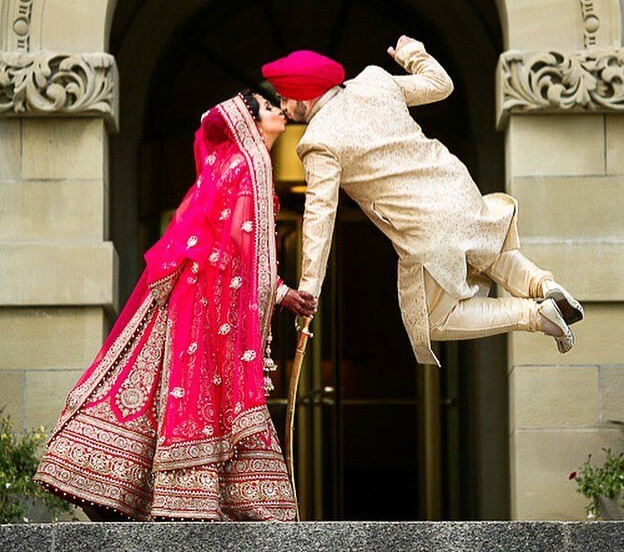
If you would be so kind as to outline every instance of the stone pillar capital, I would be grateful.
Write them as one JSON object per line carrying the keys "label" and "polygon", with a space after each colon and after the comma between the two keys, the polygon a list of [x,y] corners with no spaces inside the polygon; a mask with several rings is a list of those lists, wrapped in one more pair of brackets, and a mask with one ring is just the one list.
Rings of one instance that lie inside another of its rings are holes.
{"label": "stone pillar capital", "polygon": [[114,57],[107,53],[62,53],[46,51],[30,52],[0,52],[0,116],[9,117],[46,117],[50,116],[81,117],[103,117],[111,131],[118,130],[118,73]]}
{"label": "stone pillar capital", "polygon": [[497,125],[500,130],[505,127],[510,114],[569,113],[593,113],[624,112],[624,48],[592,49],[575,52],[547,51],[539,52],[506,51],[500,56],[497,71]]}

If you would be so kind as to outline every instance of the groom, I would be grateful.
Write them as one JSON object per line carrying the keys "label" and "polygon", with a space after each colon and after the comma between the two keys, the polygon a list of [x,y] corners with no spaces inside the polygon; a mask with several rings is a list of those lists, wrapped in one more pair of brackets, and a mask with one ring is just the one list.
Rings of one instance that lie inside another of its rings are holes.
{"label": "groom", "polygon": [[[444,69],[418,41],[403,35],[388,53],[408,74],[394,77],[378,66],[369,66],[355,78],[343,83],[345,73],[341,64],[312,51],[298,51],[262,67],[263,76],[276,88],[283,109],[291,120],[309,124],[296,150],[305,167],[307,186],[303,231],[303,267],[299,289],[318,297],[326,271],[340,188],[356,201],[368,217],[391,240],[399,257],[399,298],[403,320],[419,363],[440,365],[431,348],[431,340],[469,339],[517,330],[541,331],[554,337],[560,353],[569,351],[575,342],[569,325],[584,318],[582,306],[545,271],[534,265],[519,252],[515,199],[503,193],[482,196],[464,165],[437,140],[428,139],[409,114],[408,107],[444,100],[453,90],[453,83]],[[502,298],[487,298],[487,291],[494,280],[513,296]]]}

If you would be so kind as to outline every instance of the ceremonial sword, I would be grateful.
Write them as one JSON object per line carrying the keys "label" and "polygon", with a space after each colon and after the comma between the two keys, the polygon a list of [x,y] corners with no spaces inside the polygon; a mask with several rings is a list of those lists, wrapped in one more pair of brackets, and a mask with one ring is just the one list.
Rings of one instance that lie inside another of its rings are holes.
{"label": "ceremonial sword", "polygon": [[299,507],[297,496],[294,469],[293,446],[294,418],[300,377],[308,339],[314,336],[308,329],[313,317],[304,317],[302,326],[299,330],[299,334],[297,344],[289,385],[286,415],[285,440],[285,459],[292,487],[296,510],[296,520],[300,521]]}

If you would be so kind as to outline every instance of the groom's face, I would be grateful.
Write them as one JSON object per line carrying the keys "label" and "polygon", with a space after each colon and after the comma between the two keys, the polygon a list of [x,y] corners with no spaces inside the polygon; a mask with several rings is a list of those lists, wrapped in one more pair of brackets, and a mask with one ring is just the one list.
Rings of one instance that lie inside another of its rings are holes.
{"label": "groom's face", "polygon": [[289,99],[280,97],[280,107],[290,120],[297,122],[305,122],[306,117],[311,107],[308,102]]}

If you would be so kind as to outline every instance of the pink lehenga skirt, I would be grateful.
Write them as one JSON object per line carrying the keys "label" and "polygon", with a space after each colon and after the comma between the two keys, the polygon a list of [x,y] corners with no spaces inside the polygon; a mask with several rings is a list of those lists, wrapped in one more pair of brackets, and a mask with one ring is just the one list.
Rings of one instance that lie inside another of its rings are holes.
{"label": "pink lehenga skirt", "polygon": [[[166,316],[148,295],[122,333],[127,338],[126,351],[139,342],[164,347],[156,362],[131,362],[122,371],[119,362],[110,364],[111,368],[80,381],[69,395],[66,407],[53,434],[34,479],[51,492],[79,505],[90,504],[111,509],[135,520],[171,519],[226,520],[295,520],[296,510],[292,489],[278,439],[266,405],[261,405],[240,414],[235,421],[235,431],[224,437],[185,443],[185,448],[167,451],[164,463],[157,430],[162,423],[162,398],[168,377],[161,359],[167,357]],[[122,421],[112,407],[116,401],[126,408],[134,408],[140,401],[142,414]],[[176,467],[176,454],[183,454],[181,467]],[[116,356],[122,360],[124,352],[119,350]]]}

